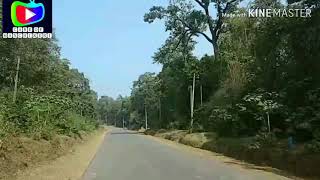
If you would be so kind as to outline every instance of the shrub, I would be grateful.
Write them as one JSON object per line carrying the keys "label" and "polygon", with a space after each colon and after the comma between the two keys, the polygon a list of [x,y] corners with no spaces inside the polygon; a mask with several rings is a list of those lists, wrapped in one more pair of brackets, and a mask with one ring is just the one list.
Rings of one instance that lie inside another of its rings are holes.
{"label": "shrub", "polygon": [[313,140],[313,141],[307,144],[306,146],[306,150],[311,153],[320,153],[320,141],[318,140]]}
{"label": "shrub", "polygon": [[313,133],[314,138],[311,142],[306,145],[306,149],[308,152],[315,153],[320,153],[320,131],[316,131]]}
{"label": "shrub", "polygon": [[164,133],[168,131],[164,129],[163,129],[161,129],[156,132],[158,133]]}
{"label": "shrub", "polygon": [[74,113],[68,113],[65,118],[60,121],[59,122],[57,126],[59,127],[58,132],[59,130],[59,133],[68,135],[69,136],[77,135],[81,136],[80,133],[82,131],[89,132],[94,130],[95,128],[96,130],[96,123],[94,123],[94,121],[88,118],[84,117],[81,116]]}
{"label": "shrub", "polygon": [[3,97],[0,97],[0,139],[1,139],[9,135],[10,134],[16,134],[18,131],[17,127],[15,125],[12,121],[9,121],[6,116],[7,112],[8,112],[7,99]]}
{"label": "shrub", "polygon": [[154,136],[156,133],[156,131],[151,129],[149,129],[145,131],[144,134]]}
{"label": "shrub", "polygon": [[[16,103],[12,103],[11,97],[5,93],[0,93],[0,139],[10,134],[22,133],[35,139],[42,139],[51,140],[55,134],[59,133],[71,136],[76,135],[81,136],[80,131],[91,131],[97,128],[99,124],[91,119],[92,113],[88,111],[86,112],[81,110],[83,108],[88,108],[83,103],[75,102],[68,98],[59,96],[52,94],[47,95],[45,94],[36,94],[33,89],[21,87],[21,88],[18,94],[18,100]],[[78,114],[82,114],[84,116],[76,115]],[[85,117],[86,114],[90,117]],[[79,113],[79,111],[83,112]]]}
{"label": "shrub", "polygon": [[201,148],[210,143],[212,145],[214,144],[217,138],[217,135],[214,133],[195,133],[191,134],[188,134],[181,138],[180,142],[183,144],[193,146],[191,147]]}
{"label": "shrub", "polygon": [[249,145],[249,149],[254,149],[269,148],[275,146],[277,141],[276,137],[274,133],[269,133],[265,131],[262,131],[258,133],[254,139],[254,141]]}
{"label": "shrub", "polygon": [[14,124],[15,123],[12,123],[4,119],[0,115],[0,139],[4,138],[9,135],[14,135],[18,133],[18,129],[17,128]]}

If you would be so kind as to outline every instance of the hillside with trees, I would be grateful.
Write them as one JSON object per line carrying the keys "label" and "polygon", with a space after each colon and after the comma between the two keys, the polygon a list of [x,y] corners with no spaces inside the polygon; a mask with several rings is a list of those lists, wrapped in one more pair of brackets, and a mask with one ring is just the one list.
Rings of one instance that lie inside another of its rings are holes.
{"label": "hillside with trees", "polygon": [[98,95],[90,88],[89,81],[83,73],[76,69],[71,67],[69,60],[61,58],[60,51],[56,38],[50,39],[0,39],[0,40],[0,150],[0,179],[10,177],[18,171],[26,168],[30,164],[37,163],[44,160],[59,157],[63,152],[68,151],[74,140],[81,138],[84,134],[95,131],[99,127],[97,108]]}
{"label": "hillside with trees", "polygon": [[[267,147],[281,147],[284,151],[294,147],[303,149],[303,153],[320,153],[320,60],[320,13],[318,1],[291,1],[285,5],[273,0],[257,0],[245,7],[239,7],[239,1],[232,1],[178,0],[169,2],[168,6],[154,6],[144,15],[144,22],[151,23],[158,21],[164,22],[166,31],[171,35],[153,56],[153,62],[162,65],[162,71],[158,74],[148,72],[140,76],[133,84],[131,96],[123,99],[111,100],[106,99],[105,103],[109,113],[115,116],[107,119],[109,123],[119,122],[117,126],[122,127],[122,119],[126,126],[133,129],[146,128],[146,122],[148,128],[155,130],[166,129],[174,129],[187,130],[191,132],[214,132],[220,137],[235,139],[251,138],[250,148],[261,150]],[[246,17],[224,18],[222,13],[237,13],[246,12],[248,8],[312,8],[312,18],[250,18]],[[196,39],[201,36],[206,39],[212,48],[212,54],[197,58],[194,54],[194,50],[197,43]],[[115,114],[113,108],[118,109]]]}
{"label": "hillside with trees", "polygon": [[[147,72],[141,75],[133,82],[131,95],[127,97],[120,96],[116,99],[106,96],[99,97],[92,89],[88,78],[77,69],[71,67],[69,60],[61,58],[61,53],[56,36],[52,39],[0,39],[0,173],[9,169],[6,163],[14,162],[6,155],[12,151],[12,139],[28,137],[39,142],[43,140],[51,142],[59,135],[75,138],[80,137],[86,132],[91,132],[98,128],[100,123],[137,130],[144,128],[152,134],[165,133],[176,130],[184,135],[177,141],[189,143],[185,136],[206,136],[208,142],[194,146],[225,154],[243,160],[287,170],[301,176],[320,176],[317,167],[312,165],[320,162],[320,3],[316,0],[290,0],[285,4],[275,0],[255,0],[246,7],[240,6],[240,0],[169,0],[167,6],[154,6],[144,15],[144,21],[152,26],[155,21],[162,21],[169,36],[152,58],[153,62],[163,66],[160,73]],[[241,17],[227,18],[222,15],[228,13],[240,13],[247,12],[248,8],[312,8],[312,18],[257,18]],[[194,54],[200,37],[204,38],[213,52],[200,58]],[[22,149],[17,140],[14,149]],[[20,166],[27,166],[20,161]]]}
{"label": "hillside with trees", "polygon": [[89,81],[84,74],[75,69],[71,68],[68,59],[60,59],[60,49],[55,40],[27,39],[21,40],[5,39],[1,39],[0,45],[1,57],[0,65],[1,69],[0,77],[0,125],[0,138],[6,138],[6,136],[18,136],[21,134],[38,138],[50,139],[55,134],[66,134],[68,135],[77,134],[81,131],[94,130],[98,122],[94,120],[97,116],[96,111],[97,95],[94,91],[90,89]]}

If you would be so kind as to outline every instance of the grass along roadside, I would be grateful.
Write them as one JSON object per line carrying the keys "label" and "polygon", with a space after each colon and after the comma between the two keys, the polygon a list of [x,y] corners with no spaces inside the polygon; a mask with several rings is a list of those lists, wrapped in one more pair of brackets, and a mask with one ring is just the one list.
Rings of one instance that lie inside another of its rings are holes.
{"label": "grass along roadside", "polygon": [[6,151],[1,153],[2,155],[2,159],[0,162],[0,180],[57,180],[55,179],[63,180],[75,180],[80,178],[82,174],[86,169],[101,143],[107,131],[104,127],[100,129],[89,134],[83,134],[81,139],[72,138],[65,136],[58,136],[50,141],[43,141],[45,140],[37,141],[26,138],[21,138],[15,139],[11,145],[6,145]]}

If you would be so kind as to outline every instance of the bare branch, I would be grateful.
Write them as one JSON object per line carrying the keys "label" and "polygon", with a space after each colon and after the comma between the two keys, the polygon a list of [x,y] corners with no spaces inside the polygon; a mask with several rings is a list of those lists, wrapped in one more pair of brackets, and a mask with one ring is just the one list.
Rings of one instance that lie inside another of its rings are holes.
{"label": "bare branch", "polygon": [[225,12],[226,14],[227,10],[229,10],[230,6],[231,5],[237,1],[239,0],[229,0],[231,1],[227,2],[225,7],[223,11],[224,14]]}
{"label": "bare branch", "polygon": [[181,34],[178,42],[172,52],[176,50],[178,48],[185,36],[187,34],[189,30],[186,30],[182,35]]}
{"label": "bare branch", "polygon": [[226,3],[226,5],[223,10],[222,10],[220,1],[217,2],[220,4],[217,4],[218,8],[218,19],[216,25],[214,29],[214,34],[217,40],[219,38],[221,30],[223,23],[223,14],[227,12],[231,6],[231,5],[237,1],[239,0],[230,0],[230,1]]}
{"label": "bare branch", "polygon": [[205,9],[207,7],[199,0],[195,0],[195,2],[197,2],[201,7]]}
{"label": "bare branch", "polygon": [[187,35],[186,47],[185,45],[183,51],[185,54],[187,49],[187,44],[188,46],[190,39],[191,41],[192,34],[191,34]]}
{"label": "bare branch", "polygon": [[206,34],[202,32],[197,32],[195,33],[200,34],[206,38],[206,40],[210,42],[211,43],[213,43],[213,40]]}
{"label": "bare branch", "polygon": [[211,43],[213,43],[213,39],[211,39],[208,35],[203,32],[201,32],[192,28],[191,26],[186,23],[181,19],[177,17],[176,18],[175,20],[180,21],[183,25],[184,26],[192,33],[190,34],[199,34],[205,37],[205,39]]}

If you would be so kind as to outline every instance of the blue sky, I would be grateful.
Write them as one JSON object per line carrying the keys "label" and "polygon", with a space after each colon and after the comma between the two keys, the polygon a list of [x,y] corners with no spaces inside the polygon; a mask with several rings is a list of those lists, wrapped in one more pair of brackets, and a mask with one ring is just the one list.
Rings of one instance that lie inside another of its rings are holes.
{"label": "blue sky", "polygon": [[[59,40],[59,44],[62,48],[62,56],[70,60],[73,67],[77,68],[84,73],[90,79],[92,88],[98,92],[99,96],[105,95],[116,97],[120,94],[125,96],[130,94],[133,81],[145,72],[159,72],[162,66],[152,63],[152,56],[164,42],[168,35],[165,31],[163,22],[159,22],[152,24],[143,23],[143,15],[154,5],[165,5],[169,0],[139,0],[135,1],[131,0],[118,1],[110,0],[83,1],[75,0],[53,0],[53,21],[57,36]],[[211,47],[204,39],[200,38],[195,53],[198,57],[206,53],[211,54]]]}

